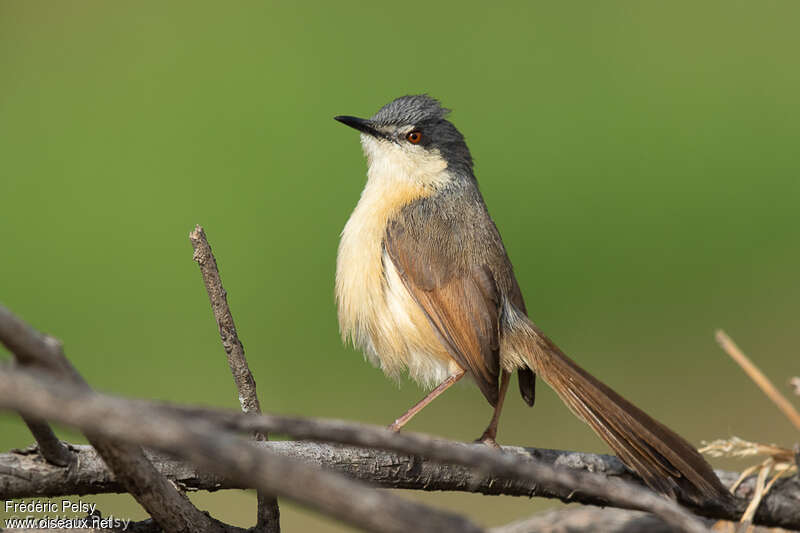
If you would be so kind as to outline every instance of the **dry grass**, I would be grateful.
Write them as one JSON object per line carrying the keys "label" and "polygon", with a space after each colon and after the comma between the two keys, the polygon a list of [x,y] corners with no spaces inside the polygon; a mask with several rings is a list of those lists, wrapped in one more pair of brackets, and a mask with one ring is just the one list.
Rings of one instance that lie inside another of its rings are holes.
{"label": "dry grass", "polygon": [[[707,442],[699,452],[715,457],[764,457],[761,461],[743,470],[741,475],[731,488],[732,493],[749,476],[757,473],[755,489],[752,499],[740,521],[748,525],[747,530],[750,531],[753,518],[757,509],[763,498],[779,478],[799,473],[797,455],[792,450],[772,444],[763,444],[749,441],[735,437]],[[800,414],[789,401],[723,331],[719,330],[716,334],[716,339],[725,352],[735,361],[787,418],[794,427],[800,430]],[[800,378],[792,378],[790,382],[796,394],[800,394]]]}
{"label": "dry grass", "polygon": [[798,472],[798,467],[792,450],[774,445],[768,445],[747,441],[734,436],[728,439],[721,439],[706,443],[699,451],[714,457],[734,457],[738,458],[758,456],[765,457],[762,461],[743,470],[740,476],[730,489],[732,493],[749,476],[758,473],[754,495],[740,522],[751,523],[760,502],[774,484],[780,477],[794,474]]}
{"label": "dry grass", "polygon": [[794,377],[789,380],[792,387],[794,391],[794,394],[800,396],[800,377]]}
{"label": "dry grass", "polygon": [[726,353],[736,362],[764,393],[792,423],[796,429],[800,431],[800,414],[789,401],[739,348],[724,331],[718,330],[716,334],[717,341]]}

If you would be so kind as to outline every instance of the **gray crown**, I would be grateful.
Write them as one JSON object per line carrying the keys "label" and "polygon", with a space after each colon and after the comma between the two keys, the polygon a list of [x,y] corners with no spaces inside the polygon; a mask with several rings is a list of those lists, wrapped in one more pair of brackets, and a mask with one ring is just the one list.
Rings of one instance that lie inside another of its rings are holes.
{"label": "gray crown", "polygon": [[414,125],[425,122],[443,119],[451,110],[442,107],[439,101],[427,95],[408,95],[400,97],[385,105],[370,119],[380,125],[404,125],[409,124]]}

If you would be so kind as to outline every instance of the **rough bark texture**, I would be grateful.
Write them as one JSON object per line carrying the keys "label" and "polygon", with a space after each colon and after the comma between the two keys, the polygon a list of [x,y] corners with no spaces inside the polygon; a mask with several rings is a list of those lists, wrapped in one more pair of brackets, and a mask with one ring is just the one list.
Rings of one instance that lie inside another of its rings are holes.
{"label": "rough bark texture", "polygon": [[[245,357],[243,345],[239,338],[227,299],[227,294],[223,286],[216,261],[202,227],[198,225],[189,235],[194,250],[193,259],[199,266],[231,371],[238,391],[242,412],[257,414],[262,413],[257,394],[255,381]],[[280,516],[277,498],[273,495],[258,492],[258,496],[256,532],[280,533]],[[268,441],[268,434],[262,431],[254,431],[254,438],[258,441]]]}
{"label": "rough bark texture", "polygon": [[73,457],[65,443],[61,442],[55,434],[50,426],[44,421],[22,417],[24,421],[37,443],[39,451],[46,460],[51,463],[58,466],[68,466],[72,461]]}
{"label": "rough bark texture", "polygon": [[[170,451],[190,460],[193,453],[199,453],[197,466],[214,470],[221,468],[218,463],[206,464],[205,454],[211,444],[198,438],[185,438],[184,446],[175,450],[173,439],[199,428],[211,438],[232,437],[231,431],[273,430],[298,437],[388,449],[397,452],[425,456],[440,462],[472,466],[498,477],[548,485],[569,493],[578,492],[598,498],[611,505],[650,511],[688,531],[703,531],[702,527],[693,516],[673,501],[618,478],[610,478],[587,472],[555,468],[531,457],[522,461],[483,446],[467,446],[450,443],[424,435],[409,433],[397,434],[384,428],[344,422],[263,415],[249,415],[221,410],[184,408],[151,402],[126,400],[83,390],[28,373],[6,369],[0,372],[0,384],[6,383],[6,390],[0,386],[0,404],[29,415],[50,418],[85,429],[119,435],[134,443]],[[270,484],[281,485],[281,491],[296,499],[295,485],[286,488],[287,479],[271,478],[256,484],[250,472],[251,483],[263,490]],[[137,431],[131,431],[132,419],[143,420]],[[252,457],[253,448],[239,448],[239,452]],[[240,457],[230,456],[234,467],[241,466]],[[714,504],[709,502],[707,512],[714,512]],[[75,402],[76,393],[82,397],[80,402]],[[101,416],[102,423],[89,415]],[[280,460],[272,455],[271,460],[279,464]]]}
{"label": "rough bark texture", "polygon": [[[121,491],[132,492],[165,531],[242,531],[219,522],[196,509],[172,483],[185,489],[255,488],[264,494],[281,494],[351,524],[371,531],[482,531],[465,518],[411,503],[390,493],[378,491],[336,473],[334,470],[382,487],[555,497],[567,501],[653,511],[675,531],[705,531],[705,525],[676,504],[636,485],[636,480],[614,456],[506,447],[504,453],[411,433],[395,434],[385,429],[349,422],[242,413],[123,399],[93,392],[64,356],[59,342],[35,331],[0,306],[0,341],[30,370],[0,364],[0,407],[18,411],[28,422],[46,448],[57,441],[45,420],[69,424],[85,432],[94,444],[46,452],[52,464],[55,453],[68,453],[70,461],[66,469],[47,463],[47,459],[31,450],[0,454],[0,496],[6,498],[36,497]],[[755,523],[800,529],[800,480],[796,476],[779,481],[763,501],[755,516]],[[266,435],[268,431],[313,440],[339,443],[339,445],[290,442],[248,442],[237,435],[245,433]],[[738,519],[747,504],[741,500],[736,508],[724,508],[711,503],[692,506],[695,512],[709,517]],[[736,496],[751,498],[754,486],[753,478],[740,485]],[[721,480],[728,486],[739,476],[733,473],[719,473]],[[152,522],[136,524],[143,531],[153,530]],[[160,450],[143,452],[140,445]]]}
{"label": "rough bark texture", "polygon": [[196,226],[189,236],[194,249],[193,259],[199,265],[215,319],[217,323],[224,350],[239,393],[239,400],[244,413],[260,413],[261,411],[256,391],[256,384],[246,360],[243,346],[238,336],[235,325],[227,300],[227,294],[222,284],[216,261],[202,227]]}
{"label": "rough bark texture", "polygon": [[[382,487],[435,491],[458,491],[497,495],[556,498],[566,502],[602,505],[603,500],[542,485],[498,478],[467,467],[438,463],[418,457],[369,449],[307,442],[279,441],[255,444],[286,456],[320,465]],[[79,470],[60,469],[46,463],[38,454],[28,451],[0,454],[0,494],[7,498],[50,497],[86,493],[124,492],[92,447],[83,445],[74,447],[81,465]],[[531,448],[504,447],[505,452],[521,458],[534,457],[547,463],[573,469],[593,471],[612,477],[635,479],[614,456]],[[762,502],[756,517],[756,523],[800,530],[800,479],[793,477],[779,481]],[[202,470],[158,452],[148,451],[148,456],[159,471],[188,491],[245,488],[233,480]],[[737,496],[748,499],[753,495],[756,477],[750,477],[736,491]],[[729,485],[738,478],[739,473],[716,471],[723,483]]]}
{"label": "rough bark texture", "polygon": [[[0,366],[0,407],[9,408],[27,415],[71,425],[86,433],[126,442],[132,446],[147,445],[190,462],[198,468],[226,476],[236,484],[287,497],[309,507],[369,531],[392,533],[417,532],[467,533],[484,531],[465,518],[410,501],[385,491],[377,491],[362,483],[322,468],[281,455],[243,439],[210,421],[182,416],[171,410],[160,408],[147,408],[147,402],[133,402],[100,394],[66,383],[59,382],[46,375]],[[208,531],[208,528],[197,528],[192,531]]]}
{"label": "rough bark texture", "polygon": [[[595,507],[588,506],[584,507],[556,510],[540,513],[526,519],[490,529],[488,533],[570,533],[574,532],[623,533],[680,533],[680,530],[649,513],[638,511],[615,509],[606,509]],[[703,522],[709,527],[713,524],[714,520],[708,519]]]}
{"label": "rough bark texture", "polygon": [[[139,502],[164,530],[169,532],[224,531],[209,517],[200,511],[149,463],[139,446],[114,441],[91,432],[86,432],[87,437],[128,492]],[[90,387],[65,356],[60,342],[33,329],[4,307],[0,305],[0,340],[14,355],[17,361],[22,365],[44,371],[74,385],[79,390],[90,391]],[[28,420],[39,420],[37,416],[26,416]]]}
{"label": "rough bark texture", "polygon": [[[296,438],[351,444],[422,456],[444,463],[451,463],[475,467],[500,479],[517,480],[543,485],[566,494],[578,493],[593,497],[609,505],[626,508],[648,510],[677,525],[689,530],[700,524],[690,524],[684,511],[669,500],[618,478],[610,478],[576,470],[556,469],[535,457],[515,458],[494,451],[484,446],[465,446],[424,435],[412,433],[396,434],[383,428],[339,421],[269,415],[224,417],[222,413],[206,410],[202,412],[203,418],[215,419],[221,425],[242,431],[258,428],[289,435]],[[732,516],[739,508],[716,501],[700,502],[680,495],[683,503],[701,509],[710,516]]]}
{"label": "rough bark texture", "polygon": [[[525,519],[489,529],[487,533],[635,533],[681,533],[681,531],[652,514],[640,511],[583,506],[542,512]],[[712,530],[724,533],[746,532],[751,533],[790,533],[784,529],[763,527],[761,526],[748,528],[734,522],[705,519],[704,524]]]}

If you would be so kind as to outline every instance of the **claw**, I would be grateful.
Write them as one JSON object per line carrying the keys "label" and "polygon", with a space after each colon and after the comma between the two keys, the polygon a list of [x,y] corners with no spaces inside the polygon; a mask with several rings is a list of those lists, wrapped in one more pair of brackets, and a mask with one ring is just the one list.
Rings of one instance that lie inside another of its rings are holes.
{"label": "claw", "polygon": [[480,438],[475,441],[477,443],[482,443],[490,448],[499,450],[503,449],[496,441],[494,436],[484,433]]}

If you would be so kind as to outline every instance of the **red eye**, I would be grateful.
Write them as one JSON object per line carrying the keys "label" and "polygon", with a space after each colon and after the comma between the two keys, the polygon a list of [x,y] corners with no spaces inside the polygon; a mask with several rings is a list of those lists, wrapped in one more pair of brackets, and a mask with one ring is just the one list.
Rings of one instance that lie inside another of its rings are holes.
{"label": "red eye", "polygon": [[417,144],[421,141],[422,137],[422,134],[418,131],[411,131],[406,135],[406,139],[413,144]]}

